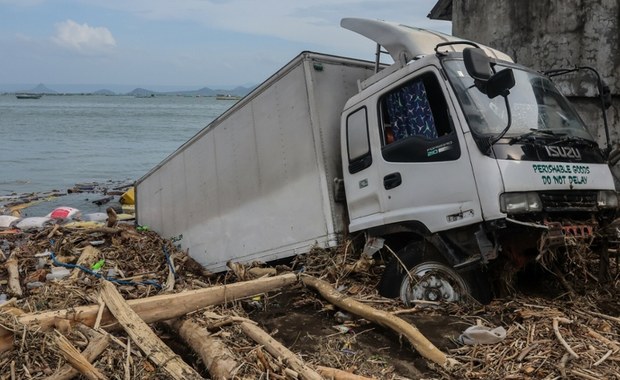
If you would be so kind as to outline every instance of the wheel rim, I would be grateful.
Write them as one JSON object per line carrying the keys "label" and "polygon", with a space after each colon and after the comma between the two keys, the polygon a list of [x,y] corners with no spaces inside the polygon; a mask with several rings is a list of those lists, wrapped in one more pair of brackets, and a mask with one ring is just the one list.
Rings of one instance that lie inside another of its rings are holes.
{"label": "wheel rim", "polygon": [[400,297],[407,306],[418,300],[440,302],[438,301],[453,302],[459,301],[464,295],[470,292],[464,280],[452,269],[441,263],[435,262],[426,262],[413,267],[409,272],[410,275],[405,275],[401,284],[400,293]]}

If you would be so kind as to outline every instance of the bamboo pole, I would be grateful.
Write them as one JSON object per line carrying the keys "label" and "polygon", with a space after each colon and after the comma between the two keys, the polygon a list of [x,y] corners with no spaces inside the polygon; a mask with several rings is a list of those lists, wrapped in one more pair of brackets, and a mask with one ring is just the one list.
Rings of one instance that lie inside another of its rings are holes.
{"label": "bamboo pole", "polygon": [[202,376],[186,363],[177,355],[163,342],[158,337],[140,317],[137,313],[135,313],[123,298],[112,283],[108,281],[103,281],[102,285],[101,296],[107,307],[116,318],[129,336],[146,355],[148,359],[158,366],[170,376],[174,379],[181,380],[196,380],[203,379]]}
{"label": "bamboo pole", "polygon": [[89,362],[62,334],[58,333],[56,339],[56,343],[62,354],[69,363],[80,373],[90,380],[107,380],[107,377],[104,375]]}
{"label": "bamboo pole", "polygon": [[253,324],[246,322],[242,322],[240,326],[244,332],[248,336],[258,343],[264,346],[269,353],[278,359],[281,359],[292,369],[299,374],[302,379],[307,380],[322,380],[323,378],[316,372],[305,364],[299,357],[273,338],[259,327]]}
{"label": "bamboo pole", "polygon": [[234,358],[235,357],[225,344],[218,338],[213,336],[205,329],[199,325],[189,320],[176,320],[168,323],[189,346],[199,355],[206,367],[212,379],[221,380],[232,379],[235,370],[239,365]]}
{"label": "bamboo pole", "polygon": [[[81,354],[90,364],[100,355],[105,351],[109,344],[109,336],[106,334],[94,333],[98,335],[92,336],[88,345]],[[78,372],[73,366],[66,364],[55,373],[44,380],[70,380],[77,376]]]}
{"label": "bamboo pole", "polygon": [[[290,273],[277,276],[189,291],[179,293],[162,295],[127,301],[131,308],[147,323],[151,323],[178,318],[186,314],[211,305],[216,305],[267,292],[296,283],[298,277],[294,274]],[[63,319],[89,326],[94,326],[100,306],[96,305],[89,305],[74,308],[25,314],[18,317],[18,322],[24,325],[30,325],[37,324],[41,330],[47,330],[53,327],[56,320]],[[12,347],[13,337],[12,332],[0,326],[0,353]],[[107,309],[102,312],[101,319],[102,326],[107,330],[112,330],[119,327],[111,313]]]}

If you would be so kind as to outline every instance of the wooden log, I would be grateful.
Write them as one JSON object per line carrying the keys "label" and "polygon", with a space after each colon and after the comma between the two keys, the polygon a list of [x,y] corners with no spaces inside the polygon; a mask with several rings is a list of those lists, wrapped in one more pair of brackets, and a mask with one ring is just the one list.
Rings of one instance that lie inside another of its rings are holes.
{"label": "wooden log", "polygon": [[385,327],[389,328],[399,335],[405,336],[415,349],[425,358],[445,368],[458,364],[455,360],[449,358],[435,346],[414,326],[400,318],[390,313],[376,309],[347,297],[336,290],[329,283],[307,275],[302,275],[301,279],[304,284],[317,290],[326,300],[342,309]]}
{"label": "wooden log", "polygon": [[9,277],[8,281],[9,291],[14,295],[18,297],[22,297],[23,293],[20,283],[19,275],[18,262],[17,258],[14,252],[10,254],[9,259],[5,262],[5,266],[7,270]]}
{"label": "wooden log", "polygon": [[115,227],[117,223],[117,215],[113,207],[108,207],[106,210],[108,216],[107,223],[107,227],[110,228]]}
{"label": "wooden log", "polygon": [[[92,330],[90,342],[81,354],[89,363],[92,363],[97,357],[103,353],[108,346],[110,340],[108,335],[99,333]],[[65,365],[52,375],[46,378],[45,380],[70,380],[78,375],[78,371],[70,365]]]}
{"label": "wooden log", "polygon": [[[297,278],[295,274],[290,273],[278,276],[263,278],[255,280],[194,290],[180,293],[163,295],[127,301],[130,306],[145,322],[152,323],[176,318],[208,306],[220,304],[263,293],[297,283]],[[25,314],[18,317],[18,322],[24,325],[37,324],[40,329],[47,330],[53,327],[56,319],[64,319],[94,327],[100,305],[91,305],[67,309]],[[0,353],[12,347],[13,337],[12,332],[0,326]],[[107,309],[102,312],[101,322],[106,330],[112,330],[119,327],[110,313]]]}
{"label": "wooden log", "polygon": [[273,338],[259,327],[251,323],[246,322],[242,322],[240,326],[246,335],[247,335],[259,344],[263,345],[268,352],[279,360],[280,359],[298,373],[302,379],[315,380],[321,380],[323,379],[319,374],[309,367],[296,355]]}
{"label": "wooden log", "polygon": [[358,375],[353,374],[345,371],[334,368],[319,366],[317,368],[318,372],[323,376],[328,379],[337,380],[372,380],[375,378],[370,378]]}
{"label": "wooden log", "polygon": [[[76,265],[82,266],[88,268],[98,260],[100,255],[100,251],[96,248],[91,245],[87,245],[83,250],[77,261]],[[81,269],[77,268],[74,268],[69,278],[71,280],[77,280],[80,273],[82,273]]]}
{"label": "wooden log", "polygon": [[112,283],[108,281],[103,281],[102,285],[101,296],[107,307],[116,318],[129,336],[154,364],[158,366],[172,378],[180,380],[191,379],[199,380],[203,377],[186,363],[163,342],[157,336],[143,320],[131,308],[126,302]]}
{"label": "wooden log", "polygon": [[234,358],[234,356],[225,344],[218,338],[214,337],[203,327],[189,320],[176,320],[168,323],[189,346],[199,355],[206,367],[212,379],[221,380],[232,379],[235,370],[239,365]]}
{"label": "wooden log", "polygon": [[104,375],[97,369],[83,356],[73,346],[64,336],[59,333],[56,339],[56,343],[64,358],[80,373],[90,380],[107,380],[107,377]]}

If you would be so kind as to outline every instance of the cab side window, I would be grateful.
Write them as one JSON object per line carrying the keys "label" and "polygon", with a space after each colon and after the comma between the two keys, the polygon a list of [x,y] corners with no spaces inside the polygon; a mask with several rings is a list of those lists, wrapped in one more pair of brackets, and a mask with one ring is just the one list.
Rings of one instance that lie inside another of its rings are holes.
{"label": "cab side window", "polygon": [[349,166],[349,172],[353,174],[362,170],[368,167],[372,164],[372,158],[370,149],[370,145],[368,127],[367,111],[365,107],[357,110],[347,116],[346,123],[347,143]]}
{"label": "cab side window", "polygon": [[457,138],[448,113],[447,104],[440,86],[436,77],[433,73],[425,73],[386,93],[380,99],[381,126],[383,139],[382,155],[387,161],[404,162],[417,162],[451,160],[459,159],[460,151]]}

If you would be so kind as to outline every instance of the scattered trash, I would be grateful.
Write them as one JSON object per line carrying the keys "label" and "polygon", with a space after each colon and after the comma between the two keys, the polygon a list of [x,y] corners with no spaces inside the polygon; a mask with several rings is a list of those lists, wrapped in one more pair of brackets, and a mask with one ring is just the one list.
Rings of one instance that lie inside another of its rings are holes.
{"label": "scattered trash", "polygon": [[345,313],[341,311],[337,311],[334,315],[334,317],[338,322],[342,323],[347,322],[352,320],[354,318],[349,314]]}
{"label": "scattered trash", "polygon": [[94,241],[90,241],[89,244],[93,246],[97,246],[101,245],[105,243],[105,240],[98,240]]}
{"label": "scattered trash", "polygon": [[47,273],[46,278],[48,281],[58,279],[62,279],[70,275],[70,272],[67,268],[63,267],[52,267],[51,271],[52,272],[48,274]]}
{"label": "scattered trash", "polygon": [[344,325],[335,325],[331,327],[333,328],[339,332],[345,334],[345,333],[349,333],[351,330],[352,329]]}
{"label": "scattered trash", "polygon": [[120,198],[120,203],[124,205],[134,205],[135,203],[135,191],[134,187],[130,187]]}
{"label": "scattered trash", "polygon": [[35,282],[30,282],[26,283],[26,287],[29,289],[39,288],[45,286],[45,285],[43,282],[39,281],[33,281]]}
{"label": "scattered trash", "polygon": [[89,183],[81,183],[75,184],[74,188],[79,190],[80,191],[94,191],[95,189],[98,185],[99,184],[95,182],[91,182]]}
{"label": "scattered trash", "polygon": [[82,221],[87,221],[104,222],[106,221],[108,217],[107,213],[102,212],[98,212],[96,213],[90,213],[82,215],[83,216],[79,219]]}
{"label": "scattered trash", "polygon": [[494,344],[500,342],[505,339],[506,335],[506,330],[502,327],[491,328],[486,326],[480,325],[475,325],[467,328],[463,333],[458,339],[462,344],[470,345],[483,344]]}
{"label": "scattered trash", "polygon": [[104,204],[106,204],[114,199],[113,195],[108,197],[101,198],[93,201],[91,202],[94,204],[100,206]]}
{"label": "scattered trash", "polygon": [[10,228],[14,226],[21,218],[13,216],[7,215],[0,215],[0,228]]}
{"label": "scattered trash", "polygon": [[62,225],[64,228],[75,229],[90,229],[100,227],[104,225],[104,223],[103,222],[91,221],[73,221],[75,222],[70,222]]}
{"label": "scattered trash", "polygon": [[54,220],[49,217],[27,217],[18,222],[15,226],[19,229],[23,230],[27,230],[37,228],[41,228],[53,224]]}
{"label": "scattered trash", "polygon": [[77,208],[62,206],[64,207],[59,207],[50,212],[46,217],[53,219],[67,220],[68,219],[79,219],[81,214],[80,210],[76,209]]}
{"label": "scattered trash", "polygon": [[150,230],[149,226],[137,226],[136,229],[137,231],[142,232],[148,231]]}
{"label": "scattered trash", "polygon": [[101,269],[105,263],[105,259],[101,259],[91,266],[91,268],[93,271],[97,271]]}

